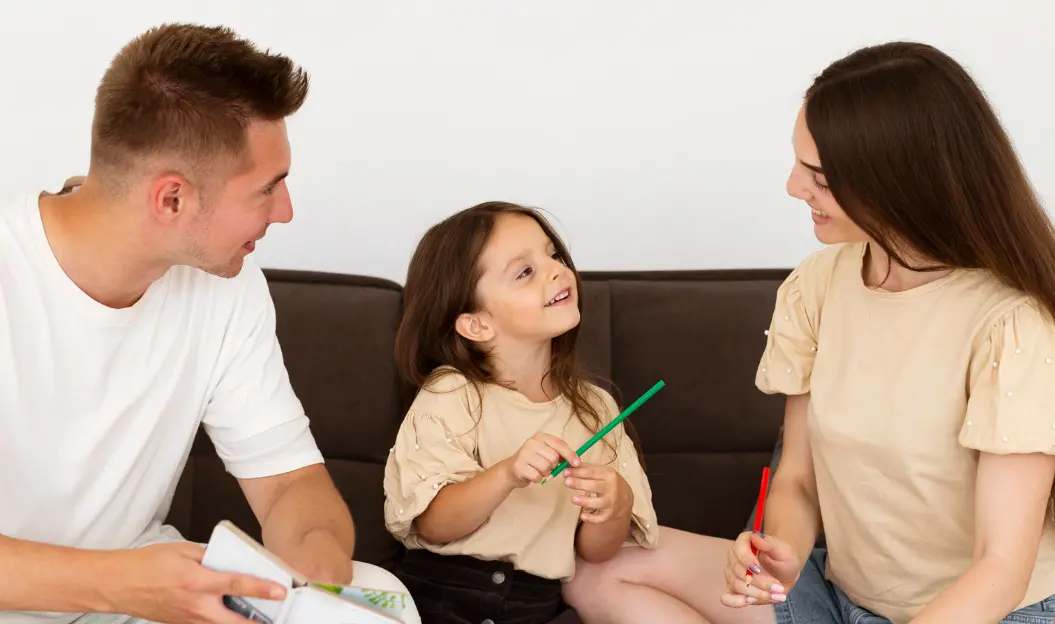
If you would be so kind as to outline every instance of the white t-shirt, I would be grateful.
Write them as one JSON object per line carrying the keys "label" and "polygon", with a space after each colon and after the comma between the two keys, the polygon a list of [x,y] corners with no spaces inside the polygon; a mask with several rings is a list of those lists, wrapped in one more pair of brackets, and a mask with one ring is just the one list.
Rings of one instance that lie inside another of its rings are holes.
{"label": "white t-shirt", "polygon": [[262,270],[249,256],[239,276],[226,280],[189,267],[172,267],[132,308],[111,309],[91,299],[68,278],[53,255],[41,221],[38,194],[28,194],[0,207],[0,534],[15,538],[83,548],[115,549],[180,538],[174,528],[162,525],[200,422],[204,425],[229,473],[241,479],[274,475],[322,462],[301,404],[292,390],[275,333],[274,308]]}

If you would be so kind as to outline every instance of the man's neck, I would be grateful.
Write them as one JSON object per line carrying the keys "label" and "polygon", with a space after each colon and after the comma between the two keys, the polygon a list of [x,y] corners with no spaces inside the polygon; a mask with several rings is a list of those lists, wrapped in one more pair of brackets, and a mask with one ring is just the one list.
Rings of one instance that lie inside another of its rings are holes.
{"label": "man's neck", "polygon": [[552,379],[547,375],[551,367],[551,341],[547,340],[541,343],[529,344],[512,344],[496,345],[491,352],[491,362],[495,369],[495,375],[500,383],[511,385],[516,390],[533,402],[546,402],[556,397],[556,390]]}
{"label": "man's neck", "polygon": [[41,218],[49,245],[58,263],[71,281],[90,297],[101,304],[116,309],[130,307],[140,299],[152,283],[164,275],[170,266],[148,255],[148,246],[143,244],[141,223],[135,220],[134,211],[111,203],[88,182],[84,186],[69,194],[41,196],[39,203]]}

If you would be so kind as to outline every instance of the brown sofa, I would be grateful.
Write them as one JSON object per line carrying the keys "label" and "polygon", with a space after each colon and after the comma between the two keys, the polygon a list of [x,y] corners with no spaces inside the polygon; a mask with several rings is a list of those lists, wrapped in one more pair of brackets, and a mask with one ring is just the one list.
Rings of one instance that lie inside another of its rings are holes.
{"label": "brown sofa", "polygon": [[[625,406],[661,378],[668,386],[631,418],[641,438],[659,520],[666,526],[732,538],[747,525],[755,502],[761,468],[770,462],[781,423],[782,403],[779,397],[763,395],[753,387],[755,369],[763,349],[776,289],[788,270],[727,270],[719,271],[584,273],[581,348],[590,370],[615,383],[619,403]],[[390,568],[402,555],[402,547],[385,530],[382,519],[384,462],[412,392],[398,381],[391,354],[401,308],[401,287],[391,281],[357,276],[272,270],[267,272],[277,311],[277,330],[293,386],[303,402],[333,478],[349,504],[357,524],[357,559]],[[169,519],[187,538],[205,542],[217,521],[229,518],[256,536],[260,531],[233,478],[226,474],[206,437],[200,434],[177,490]],[[570,611],[560,621],[576,621]]]}

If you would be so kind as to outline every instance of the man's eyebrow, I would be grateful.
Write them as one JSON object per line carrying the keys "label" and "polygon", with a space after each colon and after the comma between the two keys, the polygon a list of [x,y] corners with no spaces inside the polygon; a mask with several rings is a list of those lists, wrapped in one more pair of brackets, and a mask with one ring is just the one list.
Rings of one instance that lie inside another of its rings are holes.
{"label": "man's eyebrow", "polygon": [[263,188],[269,188],[276,185],[290,174],[288,170],[277,175],[266,184]]}

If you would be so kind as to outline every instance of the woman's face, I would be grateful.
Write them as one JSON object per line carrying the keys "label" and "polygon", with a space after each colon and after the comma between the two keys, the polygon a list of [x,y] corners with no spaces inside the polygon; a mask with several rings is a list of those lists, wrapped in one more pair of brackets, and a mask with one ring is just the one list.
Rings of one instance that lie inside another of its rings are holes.
{"label": "woman's face", "polygon": [[827,244],[868,241],[868,236],[846,214],[836,201],[827,186],[819,158],[816,145],[807,127],[805,120],[805,110],[803,106],[797,117],[793,134],[793,147],[796,160],[786,184],[788,194],[805,202],[811,209],[815,235],[820,242]]}

